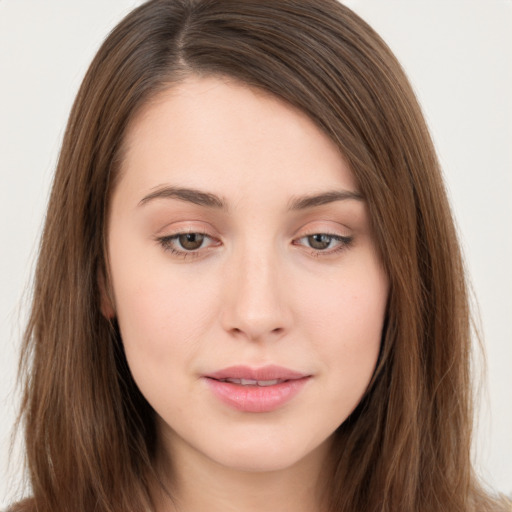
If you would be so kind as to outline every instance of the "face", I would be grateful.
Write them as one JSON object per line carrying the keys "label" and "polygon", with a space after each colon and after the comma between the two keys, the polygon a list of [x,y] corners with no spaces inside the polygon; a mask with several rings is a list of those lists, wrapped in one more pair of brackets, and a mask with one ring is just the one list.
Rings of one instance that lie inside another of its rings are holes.
{"label": "face", "polygon": [[127,134],[125,160],[111,202],[108,243],[114,305],[130,369],[139,388],[156,412],[159,439],[174,458],[192,456],[238,470],[264,471],[283,469],[325,452],[335,430],[358,405],[373,374],[378,355],[389,286],[375,248],[366,205],[348,165],[331,141],[308,117],[281,100],[228,79],[192,77],[160,95],[138,115]]}

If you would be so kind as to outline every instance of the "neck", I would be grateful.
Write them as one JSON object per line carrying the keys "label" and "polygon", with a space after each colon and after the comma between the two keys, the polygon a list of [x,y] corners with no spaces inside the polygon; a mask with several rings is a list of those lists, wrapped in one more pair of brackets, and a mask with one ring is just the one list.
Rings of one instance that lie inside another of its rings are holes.
{"label": "neck", "polygon": [[272,512],[320,512],[325,511],[327,472],[325,463],[329,447],[327,443],[307,455],[305,458],[286,468],[270,471],[251,471],[223,466],[197,452],[174,450],[172,462],[163,455],[166,451],[161,451],[158,463],[159,471],[162,476],[162,483],[154,494],[157,512],[235,512],[260,512],[272,510]]}

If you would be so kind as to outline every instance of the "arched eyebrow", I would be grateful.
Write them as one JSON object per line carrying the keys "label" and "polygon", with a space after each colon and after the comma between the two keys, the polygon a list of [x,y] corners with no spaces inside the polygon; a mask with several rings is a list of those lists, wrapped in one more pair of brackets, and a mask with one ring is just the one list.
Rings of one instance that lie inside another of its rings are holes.
{"label": "arched eyebrow", "polygon": [[291,211],[301,210],[316,207],[338,201],[351,200],[363,201],[364,199],[362,195],[354,191],[342,190],[337,190],[333,191],[318,194],[295,197],[290,200],[288,209]]}
{"label": "arched eyebrow", "polygon": [[147,195],[139,202],[139,206],[143,205],[155,199],[176,199],[211,208],[220,209],[227,209],[227,205],[221,198],[214,194],[196,189],[171,186],[162,186]]}

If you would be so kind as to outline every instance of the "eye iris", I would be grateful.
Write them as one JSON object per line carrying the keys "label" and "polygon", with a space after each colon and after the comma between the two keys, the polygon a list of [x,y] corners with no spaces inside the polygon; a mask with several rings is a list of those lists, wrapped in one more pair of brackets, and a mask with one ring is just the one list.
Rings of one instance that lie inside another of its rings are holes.
{"label": "eye iris", "polygon": [[312,248],[320,250],[328,248],[331,242],[332,237],[328,235],[324,234],[316,234],[314,235],[308,236],[308,241],[310,245]]}
{"label": "eye iris", "polygon": [[190,250],[195,250],[201,247],[204,240],[204,235],[199,233],[188,233],[179,235],[179,242],[181,246],[185,249]]}

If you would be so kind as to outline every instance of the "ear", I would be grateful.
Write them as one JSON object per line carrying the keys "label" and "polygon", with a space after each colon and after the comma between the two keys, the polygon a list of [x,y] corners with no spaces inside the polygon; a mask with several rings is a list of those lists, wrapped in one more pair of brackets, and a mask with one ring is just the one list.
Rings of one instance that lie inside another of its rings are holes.
{"label": "ear", "polygon": [[110,285],[110,279],[106,278],[105,272],[102,268],[98,273],[98,283],[100,295],[100,310],[103,316],[108,320],[114,319],[116,315],[115,310],[112,289]]}

